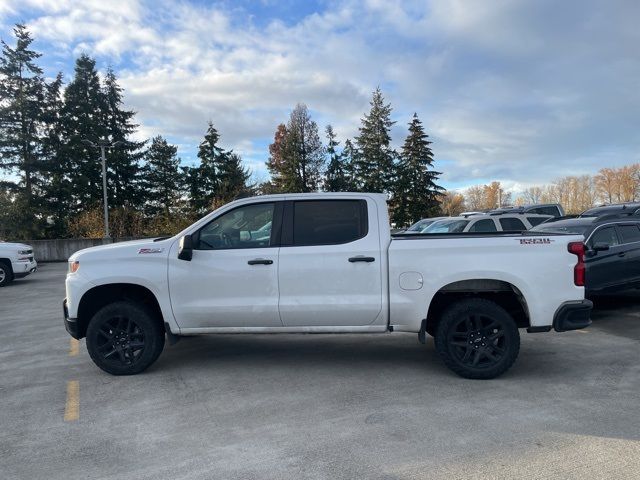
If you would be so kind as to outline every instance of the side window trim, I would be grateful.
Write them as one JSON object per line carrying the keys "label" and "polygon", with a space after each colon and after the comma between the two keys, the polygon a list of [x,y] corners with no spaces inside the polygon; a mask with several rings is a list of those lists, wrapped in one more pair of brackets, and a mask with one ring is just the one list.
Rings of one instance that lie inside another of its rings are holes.
{"label": "side window trim", "polygon": [[611,245],[611,247],[616,247],[621,245],[621,239],[616,224],[605,224],[597,227],[592,231],[585,243],[591,247],[593,246],[593,238],[598,232],[603,230],[607,228],[612,228],[615,234],[618,243],[614,245]]}
{"label": "side window trim", "polygon": [[637,224],[631,223],[617,223],[612,225],[615,227],[617,238],[618,236],[618,245],[629,245],[631,244],[640,242],[640,239],[634,241],[628,242],[624,242],[624,237],[622,233],[622,227],[625,226],[633,226],[637,229],[639,228]]}
{"label": "side window trim", "polygon": [[283,220],[283,204],[286,202],[270,200],[271,201],[260,201],[243,204],[228,210],[213,218],[195,231],[192,235],[195,245],[194,250],[203,251],[239,250],[236,248],[227,248],[205,249],[200,249],[200,232],[212,223],[223,216],[228,214],[238,209],[253,205],[266,204],[274,204],[271,237],[269,246],[255,248],[279,248],[281,239]]}
{"label": "side window trim", "polygon": [[294,204],[298,202],[339,201],[358,201],[360,208],[360,215],[361,227],[364,234],[358,238],[352,240],[348,242],[344,242],[328,244],[324,243],[320,244],[306,245],[299,246],[316,246],[337,245],[348,244],[366,237],[369,233],[368,206],[367,201],[363,199],[349,199],[339,198],[337,199],[324,199],[326,200],[311,199],[287,200],[283,202],[284,204],[282,212],[282,231],[280,241],[280,246],[285,247],[293,247],[299,245],[294,245]]}

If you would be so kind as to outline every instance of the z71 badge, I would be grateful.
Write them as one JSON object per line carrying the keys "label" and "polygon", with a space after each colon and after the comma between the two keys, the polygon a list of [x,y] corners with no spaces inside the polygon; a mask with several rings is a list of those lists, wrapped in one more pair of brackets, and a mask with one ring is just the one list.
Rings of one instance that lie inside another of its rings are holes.
{"label": "z71 badge", "polygon": [[526,238],[522,239],[518,239],[521,245],[522,244],[528,245],[535,244],[550,244],[555,241],[554,240],[549,238]]}

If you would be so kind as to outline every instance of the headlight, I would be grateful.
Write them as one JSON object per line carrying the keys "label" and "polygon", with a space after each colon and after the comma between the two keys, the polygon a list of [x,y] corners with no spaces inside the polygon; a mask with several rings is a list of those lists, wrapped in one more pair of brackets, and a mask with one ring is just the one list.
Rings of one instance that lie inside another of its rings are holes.
{"label": "headlight", "polygon": [[31,251],[29,250],[19,250],[18,253],[20,255],[27,255],[31,253]]}
{"label": "headlight", "polygon": [[79,268],[79,261],[70,261],[69,264],[69,273],[76,273]]}

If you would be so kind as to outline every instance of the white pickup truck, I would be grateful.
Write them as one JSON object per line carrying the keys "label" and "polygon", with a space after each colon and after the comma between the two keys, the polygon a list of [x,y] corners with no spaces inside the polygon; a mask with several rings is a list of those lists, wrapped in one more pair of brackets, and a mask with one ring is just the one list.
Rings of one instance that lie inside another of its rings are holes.
{"label": "white pickup truck", "polygon": [[32,246],[19,243],[0,242],[0,287],[6,286],[15,279],[24,277],[37,270],[37,263],[34,258]]}
{"label": "white pickup truck", "polygon": [[589,326],[592,303],[584,299],[584,249],[581,236],[556,234],[509,234],[399,235],[392,238],[384,194],[320,193],[263,196],[238,200],[219,208],[172,238],[129,242],[81,250],[70,257],[63,308],[66,329],[77,340],[86,336],[89,355],[100,368],[112,374],[137,374],[151,365],[160,356],[166,337],[171,344],[184,335],[235,333],[364,333],[415,332],[424,344],[426,334],[435,336],[435,346],[446,365],[460,376],[471,378],[493,378],[505,372],[515,361],[520,347],[519,327],[531,332],[564,331]]}

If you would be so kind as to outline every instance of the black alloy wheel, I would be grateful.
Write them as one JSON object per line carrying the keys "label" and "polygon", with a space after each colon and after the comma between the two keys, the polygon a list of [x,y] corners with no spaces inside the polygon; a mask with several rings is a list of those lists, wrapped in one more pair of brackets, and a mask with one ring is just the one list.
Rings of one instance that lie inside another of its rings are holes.
{"label": "black alloy wheel", "polygon": [[98,332],[97,347],[105,362],[112,362],[119,366],[132,366],[140,359],[145,348],[145,338],[144,333],[133,319],[119,315],[111,318],[100,325]]}
{"label": "black alloy wheel", "polygon": [[87,349],[94,363],[103,370],[114,375],[128,375],[140,373],[156,361],[163,349],[165,340],[164,328],[160,318],[144,305],[129,301],[117,301],[101,308],[90,321],[87,330],[86,337]]}
{"label": "black alloy wheel", "polygon": [[509,369],[516,359],[519,352],[520,340],[518,329],[514,319],[500,306],[494,302],[481,298],[468,298],[456,302],[444,312],[438,325],[435,337],[436,348],[447,367],[462,377],[476,379],[488,379],[497,377]]}

